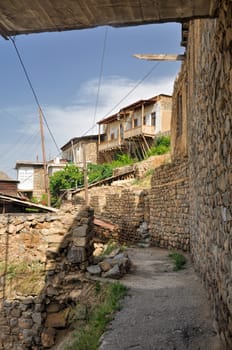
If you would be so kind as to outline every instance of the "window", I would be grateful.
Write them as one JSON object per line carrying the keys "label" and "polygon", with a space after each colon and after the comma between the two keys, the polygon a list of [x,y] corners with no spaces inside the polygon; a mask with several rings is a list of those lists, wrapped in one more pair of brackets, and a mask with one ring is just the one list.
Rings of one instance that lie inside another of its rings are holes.
{"label": "window", "polygon": [[156,112],[152,112],[151,115],[151,126],[154,126],[155,128],[156,124]]}
{"label": "window", "polygon": [[138,127],[138,119],[136,119],[138,118],[134,119],[134,128]]}
{"label": "window", "polygon": [[31,190],[33,189],[34,173],[34,169],[31,167],[22,167],[18,169],[18,181],[20,181],[20,183],[18,185],[18,189],[21,190]]}

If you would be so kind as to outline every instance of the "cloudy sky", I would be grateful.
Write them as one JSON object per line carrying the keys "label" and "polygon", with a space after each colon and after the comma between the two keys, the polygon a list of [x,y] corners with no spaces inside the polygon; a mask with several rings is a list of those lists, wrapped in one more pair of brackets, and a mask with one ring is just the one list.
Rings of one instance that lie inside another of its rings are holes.
{"label": "cloudy sky", "polygon": [[[174,80],[180,68],[180,62],[153,62],[138,60],[132,56],[136,53],[180,53],[184,50],[180,47],[181,33],[179,24],[152,25],[122,28],[103,27],[94,29],[56,33],[48,33],[18,36],[15,41],[41,105],[48,124],[58,147],[64,145],[69,139],[86,134],[97,133],[96,122],[105,117],[115,113],[122,107],[143,98],[148,98],[162,93],[171,94]],[[15,177],[14,167],[17,160],[36,160],[37,155],[41,161],[41,150],[38,109],[14,49],[12,42],[0,38],[0,73],[1,79],[0,112],[1,123],[0,134],[1,139],[0,148],[0,170],[7,172],[10,176]],[[60,153],[44,125],[47,158],[52,158]]]}

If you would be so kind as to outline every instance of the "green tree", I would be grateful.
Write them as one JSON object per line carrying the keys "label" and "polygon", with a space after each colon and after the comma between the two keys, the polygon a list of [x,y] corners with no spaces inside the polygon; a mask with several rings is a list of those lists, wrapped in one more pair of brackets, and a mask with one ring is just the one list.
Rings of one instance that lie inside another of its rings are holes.
{"label": "green tree", "polygon": [[83,185],[83,172],[79,170],[79,169],[76,165],[72,164],[68,164],[65,168],[61,170],[56,172],[51,176],[50,177],[50,190],[52,197],[52,204],[56,203],[62,190],[65,189],[74,188]]}

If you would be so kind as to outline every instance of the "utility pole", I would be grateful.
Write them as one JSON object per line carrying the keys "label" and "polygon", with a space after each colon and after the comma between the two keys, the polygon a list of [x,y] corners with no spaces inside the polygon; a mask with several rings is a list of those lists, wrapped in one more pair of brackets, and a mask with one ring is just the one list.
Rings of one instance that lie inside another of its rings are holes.
{"label": "utility pole", "polygon": [[87,171],[86,154],[85,144],[81,144],[83,145],[83,167],[84,179],[85,195],[85,202],[87,206],[89,201],[88,198],[88,184]]}
{"label": "utility pole", "polygon": [[42,154],[44,170],[44,186],[45,192],[47,195],[48,204],[50,207],[50,196],[48,180],[48,173],[47,168],[46,155],[45,148],[44,135],[43,122],[43,118],[42,111],[43,110],[39,109],[40,126],[41,142],[42,150]]}

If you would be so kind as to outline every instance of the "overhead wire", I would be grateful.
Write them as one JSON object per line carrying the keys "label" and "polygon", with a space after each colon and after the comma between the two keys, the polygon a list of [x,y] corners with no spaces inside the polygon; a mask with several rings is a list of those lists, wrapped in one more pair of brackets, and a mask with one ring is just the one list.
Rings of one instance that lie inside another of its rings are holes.
{"label": "overhead wire", "polygon": [[97,111],[99,101],[100,91],[101,84],[102,80],[103,70],[104,62],[106,47],[107,37],[108,31],[108,27],[106,27],[105,30],[103,45],[102,55],[101,60],[100,67],[99,78],[98,82],[97,93],[95,105],[94,111],[93,124],[95,124],[95,122]]}
{"label": "overhead wire", "polygon": [[[104,115],[102,119],[104,119],[116,108],[133,92],[135,91],[137,87],[143,83],[148,77],[157,67],[160,63],[161,62],[157,62],[143,77],[135,84],[131,90],[129,90],[127,94],[117,103],[112,107],[110,111],[109,111]],[[91,130],[95,128],[96,124],[94,122],[94,125],[85,132],[82,136],[84,136],[88,134]]]}
{"label": "overhead wire", "polygon": [[59,153],[60,151],[60,150],[55,139],[53,134],[49,126],[46,118],[43,111],[37,95],[33,86],[30,78],[26,68],[19,51],[17,47],[15,42],[15,38],[9,37],[14,47],[19,60],[25,75],[27,81],[34,97],[36,103],[40,112],[45,123],[49,133]]}

